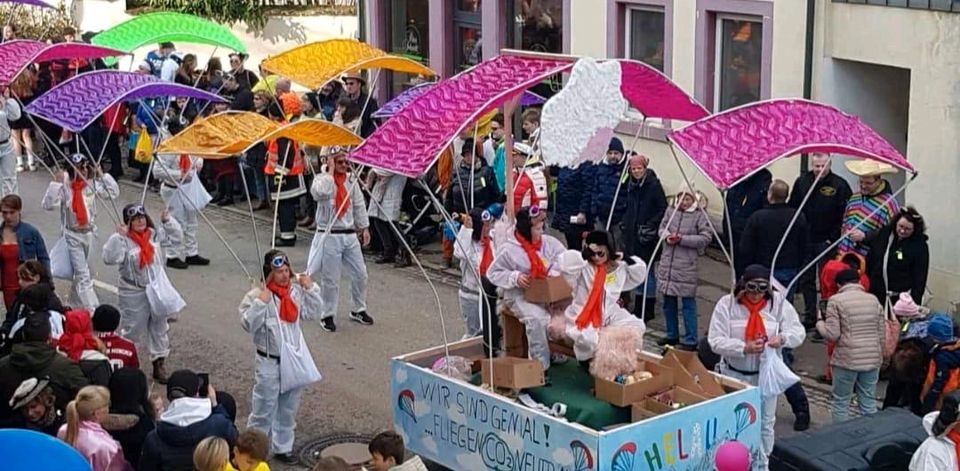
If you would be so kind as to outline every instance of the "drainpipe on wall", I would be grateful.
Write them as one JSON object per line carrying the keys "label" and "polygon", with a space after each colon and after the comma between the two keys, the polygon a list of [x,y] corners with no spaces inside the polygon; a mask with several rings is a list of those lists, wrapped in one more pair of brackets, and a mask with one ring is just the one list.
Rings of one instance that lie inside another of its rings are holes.
{"label": "drainpipe on wall", "polygon": [[[815,26],[816,0],[807,0],[806,18],[804,66],[803,79],[803,99],[812,99],[813,50],[814,48]],[[801,163],[801,173],[808,168],[808,154],[803,154],[800,159]]]}
{"label": "drainpipe on wall", "polygon": [[367,42],[366,19],[366,4],[367,0],[358,0],[357,3],[358,25],[358,40],[363,42]]}

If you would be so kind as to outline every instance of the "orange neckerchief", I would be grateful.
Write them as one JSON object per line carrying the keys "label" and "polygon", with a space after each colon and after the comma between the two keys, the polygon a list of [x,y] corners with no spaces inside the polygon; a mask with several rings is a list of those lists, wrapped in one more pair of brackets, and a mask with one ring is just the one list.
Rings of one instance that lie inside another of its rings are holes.
{"label": "orange neckerchief", "polygon": [[186,175],[189,171],[191,167],[191,162],[189,156],[186,154],[180,154],[179,159],[179,168],[182,175]]}
{"label": "orange neckerchief", "polygon": [[128,237],[136,243],[140,247],[139,266],[142,269],[153,262],[154,254],[154,248],[150,240],[151,232],[149,228],[141,232],[137,232],[131,229],[127,233]]}
{"label": "orange neckerchief", "polygon": [[349,201],[349,197],[345,183],[347,178],[347,174],[342,174],[334,172],[334,179],[336,187],[335,202],[336,217],[339,219],[343,217],[347,210],[350,203]]}
{"label": "orange neckerchief", "polygon": [[757,302],[752,302],[744,294],[739,298],[738,302],[748,308],[749,314],[744,336],[745,342],[749,342],[754,340],[767,338],[766,328],[762,318],[761,312],[767,303],[767,299],[763,298]]}
{"label": "orange neckerchief", "polygon": [[78,226],[85,226],[89,224],[89,218],[83,194],[83,191],[86,186],[86,182],[78,176],[78,177],[72,180],[70,185],[72,193],[71,207],[77,220]]}
{"label": "orange neckerchief", "polygon": [[947,437],[954,444],[955,448],[955,452],[957,456],[958,462],[960,464],[960,431],[955,429],[948,432]]}
{"label": "orange neckerchief", "polygon": [[487,271],[493,260],[492,249],[491,244],[491,240],[489,236],[484,236],[481,240],[482,248],[481,259],[479,268],[481,276],[486,276]]}
{"label": "orange neckerchief", "polygon": [[578,329],[582,330],[590,326],[598,329],[602,326],[603,314],[603,301],[605,293],[606,269],[605,265],[595,266],[596,271],[593,280],[591,290],[583,307],[576,320],[576,325]]}
{"label": "orange neckerchief", "polygon": [[515,232],[515,237],[527,255],[531,268],[529,274],[531,278],[538,279],[545,279],[547,276],[547,270],[543,263],[543,262],[538,253],[542,246],[542,240],[532,243],[522,236],[519,232]]}
{"label": "orange neckerchief", "polygon": [[298,314],[298,308],[290,294],[290,285],[281,286],[271,281],[266,287],[274,294],[280,298],[279,311],[279,318],[285,322],[292,323],[297,322]]}

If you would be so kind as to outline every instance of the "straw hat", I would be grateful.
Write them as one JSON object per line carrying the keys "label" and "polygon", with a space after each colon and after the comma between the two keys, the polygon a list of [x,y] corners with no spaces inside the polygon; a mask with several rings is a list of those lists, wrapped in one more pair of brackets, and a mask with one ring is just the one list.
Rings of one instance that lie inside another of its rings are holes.
{"label": "straw hat", "polygon": [[366,84],[366,81],[358,70],[352,70],[343,74],[340,80],[344,81],[351,79],[357,80],[361,82],[361,84]]}
{"label": "straw hat", "polygon": [[860,176],[877,176],[885,174],[894,174],[899,171],[893,166],[889,164],[872,160],[864,159],[862,160],[849,160],[844,163],[848,170],[855,175]]}

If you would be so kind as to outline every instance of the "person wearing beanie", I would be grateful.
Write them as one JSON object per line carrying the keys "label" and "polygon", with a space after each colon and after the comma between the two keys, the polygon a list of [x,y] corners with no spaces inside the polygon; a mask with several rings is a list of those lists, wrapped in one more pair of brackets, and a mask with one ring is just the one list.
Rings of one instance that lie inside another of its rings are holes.
{"label": "person wearing beanie", "polygon": [[630,328],[635,332],[637,341],[635,350],[642,350],[642,336],[646,329],[643,321],[630,313],[618,304],[620,293],[633,290],[645,280],[647,265],[637,256],[625,257],[616,250],[616,244],[611,234],[605,231],[593,231],[586,236],[582,251],[568,250],[560,256],[560,268],[564,276],[573,289],[573,302],[565,309],[566,325],[565,333],[574,341],[574,351],[578,361],[587,361],[592,359],[599,346],[601,331],[611,327]]}
{"label": "person wearing beanie", "polygon": [[166,386],[167,399],[171,402],[157,420],[156,428],[148,433],[142,445],[142,451],[137,468],[138,471],[189,471],[194,469],[192,459],[194,448],[202,439],[212,436],[219,437],[227,441],[231,448],[235,444],[238,434],[237,428],[227,415],[226,410],[217,402],[217,394],[212,385],[207,385],[207,391],[200,391],[201,382],[197,373],[189,370],[177,370],[169,376]]}
{"label": "person wearing beanie", "polygon": [[[773,354],[782,355],[781,350],[785,348],[797,348],[804,342],[805,331],[792,304],[785,301],[783,294],[773,290],[770,281],[770,269],[759,265],[746,266],[733,293],[725,295],[716,304],[709,324],[708,339],[711,349],[721,357],[720,372],[752,385],[758,385],[762,354],[766,348],[771,348]],[[769,456],[773,450],[778,396],[763,397],[760,412],[762,451],[759,458],[760,470],[768,470]]]}
{"label": "person wearing beanie", "polygon": [[[292,455],[297,412],[304,386],[320,380],[320,374],[315,365],[301,331],[301,320],[317,320],[322,314],[322,293],[320,288],[307,274],[294,274],[285,252],[273,249],[265,254],[263,267],[264,285],[247,292],[240,304],[241,324],[244,330],[252,335],[256,353],[256,372],[252,395],[251,412],[246,426],[265,432],[271,437],[271,449],[278,460],[289,463],[295,460]],[[301,367],[292,371],[281,366],[281,360]]]}
{"label": "person wearing beanie", "polygon": [[547,336],[547,327],[550,317],[546,305],[527,302],[523,295],[533,279],[545,279],[549,276],[560,276],[559,257],[567,250],[558,239],[544,233],[545,215],[537,206],[520,208],[516,215],[515,230],[512,235],[506,235],[502,243],[498,244],[494,259],[487,273],[488,280],[503,291],[503,300],[525,327],[528,344],[528,357],[542,362],[545,370],[550,367],[550,353]]}
{"label": "person wearing beanie", "polygon": [[934,345],[931,351],[932,359],[929,364],[926,377],[921,393],[923,413],[928,413],[940,407],[944,396],[960,388],[960,343],[956,337],[952,318],[945,314],[937,314],[930,316],[927,326],[927,335]]}
{"label": "person wearing beanie", "polygon": [[903,320],[910,320],[925,317],[930,311],[928,308],[920,306],[915,302],[909,292],[904,292],[899,295],[898,301],[894,304],[893,309],[894,314],[899,318]]}
{"label": "person wearing beanie", "polygon": [[[621,191],[625,193],[627,205],[622,222],[623,249],[625,255],[635,255],[646,261],[649,266],[661,257],[662,251],[655,253],[659,240],[659,229],[667,210],[667,200],[663,186],[654,170],[649,168],[650,160],[644,155],[632,153],[628,162],[629,179]],[[646,324],[654,318],[657,293],[657,281],[656,270],[651,270],[643,285],[635,291],[633,310],[634,315],[643,319]]]}
{"label": "person wearing beanie", "polygon": [[960,392],[954,392],[945,397],[942,405],[938,411],[933,411],[924,416],[922,423],[929,436],[921,444],[911,458],[908,471],[955,471],[959,469],[960,449]]}
{"label": "person wearing beanie", "polygon": [[[657,268],[657,290],[663,297],[663,311],[666,324],[667,336],[657,343],[661,346],[670,345],[689,351],[695,351],[699,340],[696,295],[698,280],[698,261],[713,237],[708,222],[706,212],[700,208],[702,197],[685,186],[676,195],[673,206],[663,218],[658,231],[659,237],[664,239],[662,256]],[[681,309],[685,333],[680,337],[679,316]]]}
{"label": "person wearing beanie", "polygon": [[847,420],[851,400],[855,391],[861,416],[877,412],[876,391],[881,366],[883,362],[882,347],[884,340],[884,312],[876,297],[866,291],[860,283],[860,275],[855,269],[847,269],[838,273],[835,278],[839,291],[829,299],[825,312],[816,324],[818,332],[827,339],[836,343],[830,362],[832,377],[832,413],[834,424]]}
{"label": "person wearing beanie", "polygon": [[610,232],[614,234],[616,240],[620,240],[620,223],[627,206],[626,196],[621,188],[619,196],[617,190],[624,175],[624,169],[626,162],[623,145],[619,138],[614,137],[610,141],[606,155],[603,161],[595,165],[593,172],[593,180],[588,190],[589,197],[583,200],[577,219],[590,227],[606,229],[608,220],[612,221],[609,227]]}
{"label": "person wearing beanie", "polygon": [[[185,303],[164,272],[162,247],[172,239],[178,240],[183,236],[179,223],[165,210],[161,212],[161,226],[155,227],[142,204],[129,204],[122,209],[123,223],[104,245],[101,255],[105,264],[118,266],[119,271],[118,296],[121,319],[120,331],[121,335],[141,344],[146,343],[153,367],[153,378],[162,384],[166,381],[165,359],[170,353],[168,318],[184,308]],[[146,293],[149,288],[152,292],[150,296]]]}
{"label": "person wearing beanie", "polygon": [[114,305],[102,304],[94,312],[92,320],[94,334],[103,344],[106,350],[106,354],[114,370],[125,368],[139,368],[140,366],[136,345],[128,339],[121,336],[117,333],[121,319],[121,314]]}
{"label": "person wearing beanie", "polygon": [[[101,168],[84,154],[74,154],[67,157],[69,161],[65,171],[58,172],[48,187],[41,201],[41,207],[49,211],[60,209],[62,236],[54,245],[52,265],[66,268],[73,283],[69,299],[71,305],[92,310],[99,304],[93,285],[89,265],[90,250],[96,231],[95,219],[97,210],[97,198],[116,199],[120,193],[118,184],[111,175],[102,173]],[[59,277],[67,273],[58,273]]]}

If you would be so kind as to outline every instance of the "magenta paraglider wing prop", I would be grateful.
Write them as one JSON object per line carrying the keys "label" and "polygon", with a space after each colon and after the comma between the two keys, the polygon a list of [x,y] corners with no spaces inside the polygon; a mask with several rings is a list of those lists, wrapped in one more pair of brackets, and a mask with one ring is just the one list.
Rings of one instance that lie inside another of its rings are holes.
{"label": "magenta paraglider wing prop", "polygon": [[55,87],[35,100],[26,107],[26,111],[33,115],[54,123],[74,132],[79,132],[88,126],[111,105],[123,101],[133,101],[141,99],[176,96],[218,102],[224,101],[219,96],[188,86],[161,81],[150,75],[107,70],[91,72],[79,75]]}
{"label": "magenta paraglider wing prop", "polygon": [[469,125],[485,114],[521,93],[527,88],[571,67],[571,61],[513,56],[500,56],[484,62],[456,76],[438,83],[385,123],[348,157],[352,161],[414,178],[422,176],[450,143]]}
{"label": "magenta paraglider wing prop", "polygon": [[41,0],[0,0],[0,4],[1,3],[24,4],[25,5],[37,6],[47,8],[54,8],[54,6],[49,3],[45,2]]}
{"label": "magenta paraglider wing prop", "polygon": [[648,65],[637,61],[629,60],[620,60],[621,72],[621,92],[626,100],[644,116],[650,118],[675,119],[685,121],[694,121],[707,117],[709,113],[703,106],[688,95],[666,76]]}
{"label": "magenta paraglider wing prop", "polygon": [[845,113],[831,106],[804,100],[782,99],[754,103],[713,115],[671,133],[668,137],[700,170],[718,189],[725,190],[779,159],[803,153],[817,152],[834,153],[884,162],[908,171],[913,171],[912,165],[886,140],[856,117]]}
{"label": "magenta paraglider wing prop", "polygon": [[10,84],[29,64],[57,60],[80,59],[94,59],[106,57],[124,55],[124,52],[108,48],[82,43],[61,43],[49,45],[42,42],[30,40],[15,40],[0,44],[0,84]]}
{"label": "magenta paraglider wing prop", "polygon": [[371,116],[374,118],[383,119],[392,117],[430,89],[435,83],[423,83],[410,88],[386,103]]}

